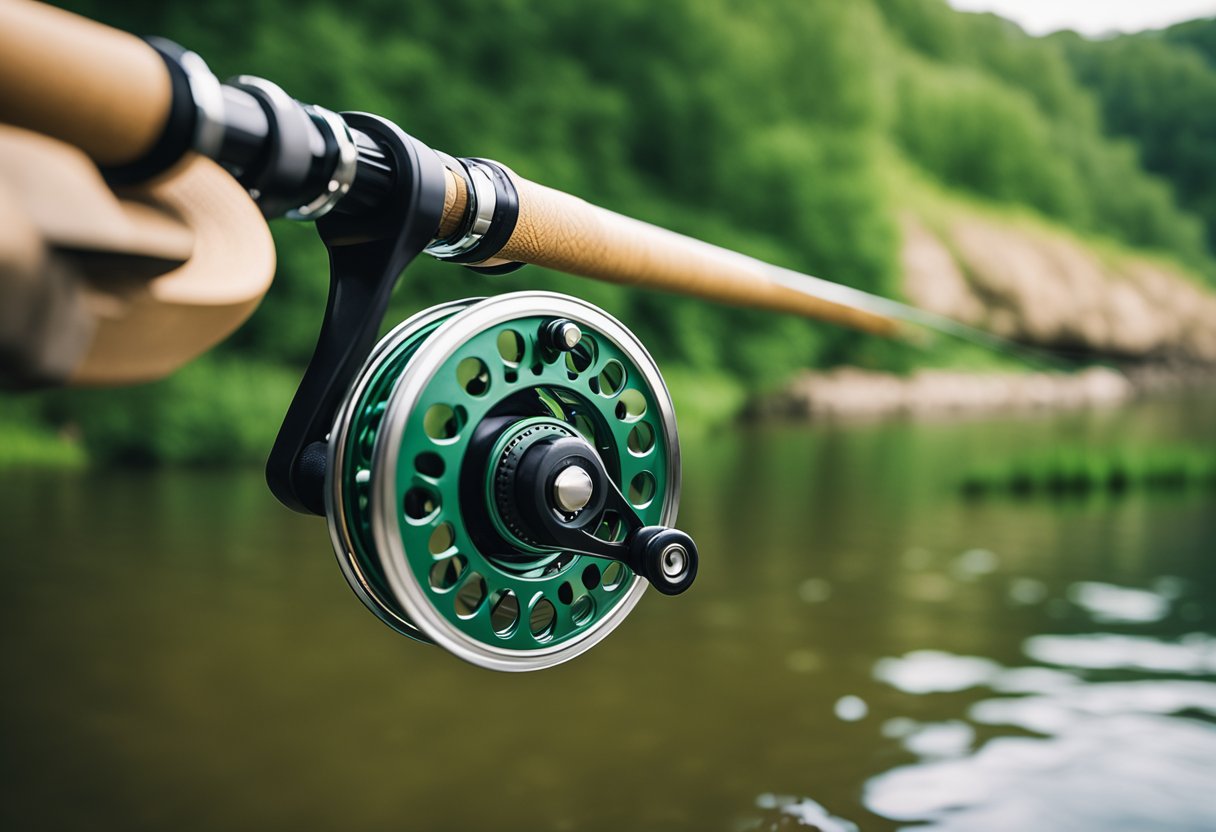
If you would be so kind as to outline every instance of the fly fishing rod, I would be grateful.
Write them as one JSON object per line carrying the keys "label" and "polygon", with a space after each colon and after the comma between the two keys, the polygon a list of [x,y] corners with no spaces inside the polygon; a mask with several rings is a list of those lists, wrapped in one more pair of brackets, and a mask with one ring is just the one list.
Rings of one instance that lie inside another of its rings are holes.
{"label": "fly fishing rod", "polygon": [[[674,527],[680,492],[680,453],[673,405],[656,363],[634,335],[610,315],[578,298],[533,291],[442,304],[411,317],[376,343],[391,291],[410,262],[422,253],[493,276],[532,264],[586,277],[818,319],[880,335],[897,336],[907,321],[947,329],[962,326],[841,285],[796,273],[602,209],[519,176],[501,163],[483,158],[455,158],[425,145],[385,118],[365,113],[340,113],[297,101],[272,82],[245,75],[220,83],[199,56],[161,39],[144,40],[30,1],[0,2],[0,122],[80,148],[118,190],[173,179],[176,170],[215,162],[245,191],[238,200],[181,199],[182,211],[240,212],[251,198],[265,217],[313,221],[330,255],[330,293],[318,341],[268,459],[267,480],[274,495],[290,509],[325,516],[343,574],[365,605],[397,632],[442,646],[468,661],[497,670],[535,670],[570,659],[605,638],[635,606],[647,584],[670,596],[686,591],[697,575],[699,553],[690,535]],[[228,310],[173,333],[207,346],[240,324],[269,282],[257,286]],[[118,362],[153,351],[136,338],[110,354]],[[206,254],[197,238],[190,259]]]}

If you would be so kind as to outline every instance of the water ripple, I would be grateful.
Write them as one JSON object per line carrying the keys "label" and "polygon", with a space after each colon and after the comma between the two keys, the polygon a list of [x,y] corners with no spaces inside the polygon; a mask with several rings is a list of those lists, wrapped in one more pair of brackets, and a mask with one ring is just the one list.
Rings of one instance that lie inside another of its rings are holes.
{"label": "water ripple", "polygon": [[1201,633],[1191,633],[1172,643],[1145,636],[1094,633],[1078,635],[1040,635],[1027,638],[1023,649],[1030,658],[1048,664],[1094,670],[1135,670],[1159,673],[1200,674],[1216,674],[1216,637]]}
{"label": "water ripple", "polygon": [[1165,593],[1125,587],[1094,581],[1075,582],[1068,590],[1068,600],[1087,611],[1096,623],[1152,623],[1164,619],[1170,612],[1171,600]]}
{"label": "water ripple", "polygon": [[[1216,682],[1193,678],[1171,678],[1167,675],[1216,675],[1216,637],[1197,632],[1170,642],[1149,637],[1097,633],[1078,635],[1037,635],[1023,643],[1028,658],[1058,667],[1005,667],[990,659],[925,649],[877,661],[872,676],[903,692],[919,696],[984,688],[1003,695],[979,699],[966,708],[967,721],[920,722],[900,715],[882,723],[882,734],[920,759],[870,778],[865,788],[864,804],[874,813],[899,822],[919,822],[934,830],[1020,830],[1029,828],[1178,831],[1216,828],[1216,802],[1210,799],[1216,773]],[[1129,670],[1163,675],[1132,681],[1085,681],[1083,673],[1093,670]],[[990,738],[974,751],[976,729],[979,725]],[[1041,736],[990,736],[994,732],[1030,732]]]}
{"label": "water ripple", "polygon": [[859,828],[855,823],[831,814],[827,809],[813,799],[771,794],[758,795],[755,806],[762,812],[759,822],[746,823],[740,827],[745,830],[785,830],[795,828],[813,830],[820,832],[859,832]]}
{"label": "water ripple", "polygon": [[1216,727],[1200,722],[1139,715],[1121,715],[1113,718],[1088,720],[1062,727],[1061,735],[1049,738],[998,737],[989,741],[973,756],[901,767],[872,778],[866,786],[864,801],[871,811],[897,821],[929,821],[928,829],[996,832],[1032,829],[1101,829],[1107,832],[1174,832],[1216,828],[1216,801],[1211,800],[1212,760],[1216,758]]}

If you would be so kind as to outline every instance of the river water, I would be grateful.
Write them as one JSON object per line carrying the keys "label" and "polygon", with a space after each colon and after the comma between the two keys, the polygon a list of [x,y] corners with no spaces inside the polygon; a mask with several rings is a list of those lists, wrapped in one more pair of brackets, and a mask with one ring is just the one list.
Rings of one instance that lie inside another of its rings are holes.
{"label": "river water", "polygon": [[702,572],[693,591],[677,599],[648,594],[615,635],[571,664],[534,674],[496,675],[395,635],[365,611],[346,587],[329,551],[323,522],[278,508],[256,472],[7,473],[0,483],[0,638],[4,659],[0,825],[4,829],[578,830],[923,829],[946,830],[1216,830],[1216,503],[1209,491],[1061,499],[962,499],[954,484],[971,463],[1069,442],[1216,441],[1216,398],[1141,403],[1119,411],[935,423],[768,427],[687,435],[681,521],[702,547]]}

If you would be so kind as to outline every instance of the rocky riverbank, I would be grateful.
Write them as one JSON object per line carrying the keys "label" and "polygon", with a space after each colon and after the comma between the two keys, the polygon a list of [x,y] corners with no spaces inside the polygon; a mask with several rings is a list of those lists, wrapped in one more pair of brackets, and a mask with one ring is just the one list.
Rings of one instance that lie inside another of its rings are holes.
{"label": "rocky riverbank", "polygon": [[752,419],[813,420],[841,418],[880,418],[919,417],[1116,406],[1140,395],[1150,395],[1207,385],[1216,390],[1216,371],[1209,368],[1171,368],[1163,365],[1138,367],[1124,372],[1097,366],[1074,373],[980,373],[927,369],[904,376],[849,368],[801,373],[779,391],[753,401],[747,412]]}
{"label": "rocky riverbank", "polygon": [[1124,402],[1135,396],[1136,388],[1125,374],[1105,368],[1091,368],[1075,374],[1041,373],[974,373],[926,369],[904,376],[846,367],[828,371],[809,371],[798,375],[782,389],[753,403],[749,413],[756,418],[797,419],[821,419],[863,417],[921,416],[954,413],[973,413],[1111,406]]}
{"label": "rocky riverbank", "polygon": [[1123,362],[1124,371],[1095,367],[1072,373],[1018,372],[975,373],[927,368],[906,376],[847,368],[801,373],[779,391],[752,401],[747,413],[756,418],[806,419],[915,416],[1115,406],[1139,395],[1200,386],[1216,387],[1216,293],[1181,268],[1132,253],[1091,245],[1067,232],[1045,225],[954,208],[933,214],[932,222],[908,212],[902,218],[901,270],[905,295],[914,305],[1021,342],[1048,348],[1063,347]]}
{"label": "rocky riverbank", "polygon": [[1060,230],[1029,222],[962,213],[928,224],[907,213],[902,218],[901,266],[905,295],[915,305],[1014,340],[1049,347],[1079,348],[1096,355],[1216,363],[1216,294],[1197,277],[1169,264],[1131,253],[1102,250]]}

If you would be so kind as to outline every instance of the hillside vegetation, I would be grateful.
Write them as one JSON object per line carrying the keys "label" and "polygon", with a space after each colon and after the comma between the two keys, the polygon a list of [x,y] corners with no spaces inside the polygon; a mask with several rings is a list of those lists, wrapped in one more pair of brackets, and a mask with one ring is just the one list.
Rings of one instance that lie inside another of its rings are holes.
{"label": "hillside vegetation", "polygon": [[[1216,114],[1216,69],[1202,57],[1207,29],[1139,41],[1133,48],[1066,37],[1032,38],[999,17],[955,13],[940,0],[853,0],[842,2],[691,0],[542,3],[512,0],[302,2],[298,0],[125,1],[75,0],[67,6],[125,29],[168,36],[202,53],[221,77],[242,72],[271,77],[303,101],[385,114],[428,143],[458,155],[491,156],[530,177],[624,212],[780,263],[883,294],[901,295],[901,216],[921,185],[993,206],[1031,213],[1047,224],[1152,252],[1199,281],[1213,281],[1212,227],[1216,189],[1175,164],[1175,128],[1184,116],[1150,101],[1174,84],[1173,69],[1137,74],[1150,104],[1118,110],[1122,73],[1136,76],[1140,52],[1192,78],[1183,101],[1208,100],[1207,125]],[[138,390],[55,394],[22,405],[43,425],[77,429],[94,456],[111,459],[207,462],[262,459],[299,369],[309,356],[326,295],[326,258],[310,229],[278,223],[281,271],[263,307],[229,344],[177,378]],[[788,317],[728,309],[533,271],[493,280],[428,261],[414,266],[395,297],[393,317],[454,297],[535,287],[574,292],[608,308],[636,330],[672,377],[686,418],[736,405],[747,390],[775,385],[796,369],[843,363],[900,370],[924,359],[884,342]]]}
{"label": "hillside vegetation", "polygon": [[1062,45],[1079,81],[1096,95],[1108,131],[1135,140],[1145,168],[1168,179],[1175,189],[1180,204],[1203,218],[1209,247],[1216,246],[1216,18],[1187,22],[1162,31],[1122,37],[1102,42],[1090,42],[1072,34],[1059,34],[1053,39]]}

